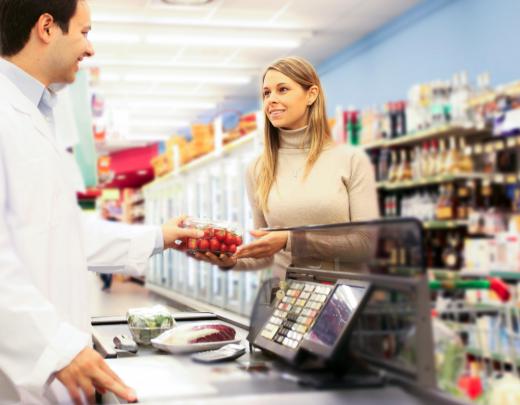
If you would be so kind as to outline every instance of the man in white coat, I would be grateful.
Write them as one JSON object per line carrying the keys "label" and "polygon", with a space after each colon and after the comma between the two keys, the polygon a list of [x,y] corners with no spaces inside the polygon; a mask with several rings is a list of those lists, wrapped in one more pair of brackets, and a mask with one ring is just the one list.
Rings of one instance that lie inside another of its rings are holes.
{"label": "man in white coat", "polygon": [[[94,51],[87,37],[90,27],[90,11],[86,0],[0,0],[0,312],[0,370],[19,392],[22,403],[64,402],[63,392],[68,393],[65,402],[92,402],[95,388],[102,393],[110,391],[127,401],[135,401],[135,395],[90,346],[90,322],[87,303],[86,276],[88,247],[83,236],[85,229],[75,197],[75,183],[69,174],[69,160],[54,133],[53,108],[55,96],[51,89],[53,83],[73,83],[81,59],[94,55]],[[175,245],[175,241],[184,237],[198,237],[197,232],[179,228],[177,219],[159,227],[123,228],[110,226],[99,230],[106,248],[96,253],[94,268],[104,271],[144,272],[149,255]],[[0,387],[0,403],[4,402]]]}

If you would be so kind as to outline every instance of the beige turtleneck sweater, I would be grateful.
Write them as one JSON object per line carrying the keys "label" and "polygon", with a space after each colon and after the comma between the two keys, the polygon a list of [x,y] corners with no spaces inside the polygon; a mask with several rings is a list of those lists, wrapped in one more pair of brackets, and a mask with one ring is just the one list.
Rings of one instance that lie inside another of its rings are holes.
{"label": "beige turtleneck sweater", "polygon": [[[256,202],[256,173],[258,158],[249,165],[246,175],[246,184],[249,200],[252,208],[255,229],[267,227],[288,227],[372,220],[377,218],[379,214],[377,195],[373,167],[367,155],[362,149],[344,145],[330,145],[324,149],[305,180],[303,178],[311,137],[305,134],[306,127],[298,130],[279,130],[280,143],[277,174],[275,183],[271,189],[268,201],[269,211],[264,213]],[[273,276],[284,278],[286,269],[291,262],[290,239],[287,248],[274,256]],[[233,270],[256,270],[269,267],[273,264],[273,259],[248,259],[239,260]]]}

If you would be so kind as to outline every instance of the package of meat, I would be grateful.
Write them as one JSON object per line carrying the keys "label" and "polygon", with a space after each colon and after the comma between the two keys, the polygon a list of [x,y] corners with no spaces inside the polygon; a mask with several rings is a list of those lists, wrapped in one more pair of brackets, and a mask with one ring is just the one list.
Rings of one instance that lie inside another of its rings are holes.
{"label": "package of meat", "polygon": [[180,326],[172,329],[152,340],[152,345],[160,349],[173,353],[182,353],[216,349],[224,345],[231,343],[236,343],[241,340],[236,338],[236,331],[233,327],[220,323],[208,323],[186,326]]}

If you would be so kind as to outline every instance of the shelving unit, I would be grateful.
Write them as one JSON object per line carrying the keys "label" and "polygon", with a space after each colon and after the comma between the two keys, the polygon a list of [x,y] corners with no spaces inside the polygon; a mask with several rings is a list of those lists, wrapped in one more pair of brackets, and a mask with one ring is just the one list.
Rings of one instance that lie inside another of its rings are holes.
{"label": "shelving unit", "polygon": [[461,126],[444,125],[438,127],[414,133],[404,135],[398,138],[392,139],[383,139],[360,145],[366,150],[371,150],[375,149],[406,146],[438,138],[444,138],[452,136],[465,136],[478,137],[486,134],[488,132],[485,129],[477,128],[471,125],[465,127]]}

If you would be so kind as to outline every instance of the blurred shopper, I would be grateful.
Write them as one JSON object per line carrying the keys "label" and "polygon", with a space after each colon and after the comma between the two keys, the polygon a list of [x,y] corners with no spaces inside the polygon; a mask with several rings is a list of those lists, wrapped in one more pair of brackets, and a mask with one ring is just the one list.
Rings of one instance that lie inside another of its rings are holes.
{"label": "blurred shopper", "polygon": [[143,274],[150,254],[174,246],[177,239],[195,234],[177,227],[180,220],[173,220],[161,227],[138,227],[92,221],[82,217],[76,199],[69,158],[56,137],[53,110],[56,96],[53,91],[56,83],[70,83],[74,81],[79,62],[95,53],[87,37],[90,30],[90,10],[85,0],[0,0],[0,183],[0,324],[5,325],[0,341],[0,369],[13,384],[24,403],[92,402],[95,388],[102,393],[109,391],[128,401],[136,400],[135,395],[108,366],[98,353],[91,349],[91,331],[87,301],[86,268],[90,269],[107,272],[119,271]]}
{"label": "blurred shopper", "polygon": [[[325,107],[325,96],[315,69],[308,61],[298,57],[286,57],[273,62],[264,72],[262,89],[263,109],[265,114],[264,147],[263,153],[249,165],[246,175],[247,191],[252,208],[255,228],[276,227],[289,227],[313,224],[327,224],[376,219],[379,215],[375,179],[372,165],[364,150],[344,145],[336,145],[332,140]],[[211,253],[196,253],[195,258],[215,264],[224,269],[243,270],[257,270],[273,265],[273,275],[285,279],[285,270],[291,262],[291,232],[266,232],[255,230],[250,233],[258,239],[239,248],[236,255],[229,257],[223,254],[219,258]]]}

